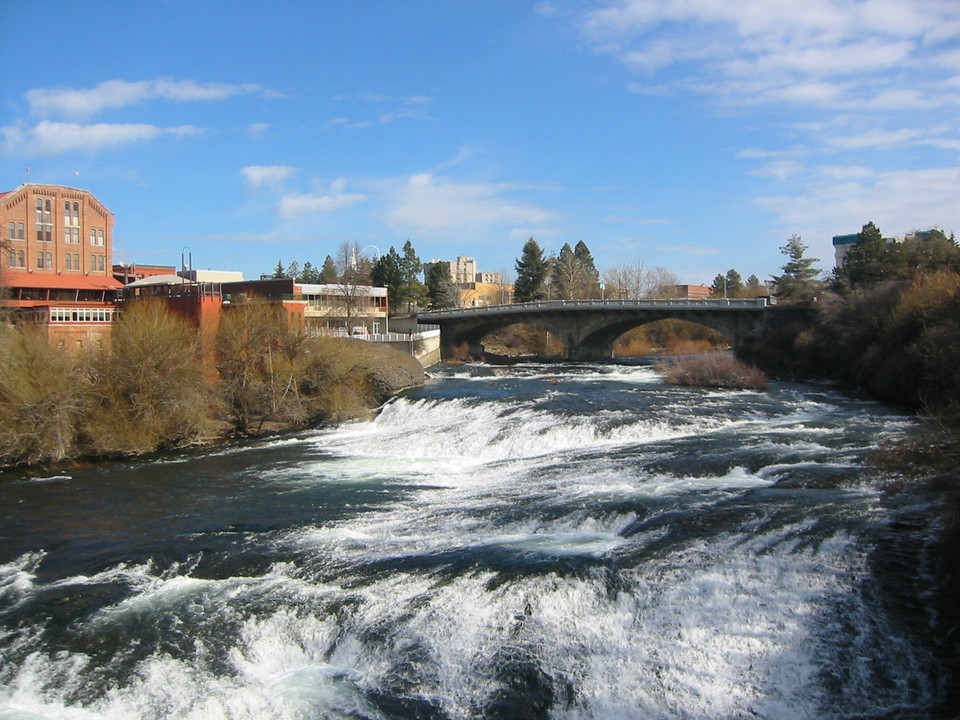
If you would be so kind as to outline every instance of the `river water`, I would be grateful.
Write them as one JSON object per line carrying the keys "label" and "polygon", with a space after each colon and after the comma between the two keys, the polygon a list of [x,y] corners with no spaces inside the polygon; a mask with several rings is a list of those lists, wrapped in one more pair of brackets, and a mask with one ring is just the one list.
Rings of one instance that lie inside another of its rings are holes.
{"label": "river water", "polygon": [[883,405],[846,398],[828,387],[776,384],[767,391],[713,391],[665,386],[649,367],[608,365],[487,367],[480,365],[437,369],[425,388],[391,401],[373,421],[237,446],[0,480],[0,718],[78,719],[243,718],[561,718],[565,719],[890,718],[948,717],[943,701],[951,680],[936,657],[922,610],[898,598],[897,588],[916,585],[923,572],[898,556],[932,541],[936,528],[901,520],[927,511],[913,498],[883,492],[884,477],[861,463],[871,447],[912,430],[915,421]]}

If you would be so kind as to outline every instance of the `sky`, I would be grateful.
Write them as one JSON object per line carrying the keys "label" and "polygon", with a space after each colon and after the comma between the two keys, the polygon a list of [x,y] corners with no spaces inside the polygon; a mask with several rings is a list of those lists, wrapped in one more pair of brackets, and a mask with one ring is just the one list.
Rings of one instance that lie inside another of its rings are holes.
{"label": "sky", "polygon": [[547,0],[295,0],[212,2],[201,0],[49,0],[36,4],[0,0],[0,189],[9,190],[29,181],[87,188],[115,214],[114,261],[176,265],[187,253],[197,268],[241,271],[250,279],[293,261],[319,265],[345,242],[357,243],[371,258],[410,239],[422,260],[474,256],[480,270],[512,276],[524,242],[533,236],[549,254],[584,240],[601,270],[620,264],[667,268],[683,283],[706,283],[729,269],[768,280],[786,261],[779,248],[797,233],[825,271],[833,267],[832,235],[858,232],[870,220],[888,237],[931,227],[960,232],[960,3],[953,0]]}

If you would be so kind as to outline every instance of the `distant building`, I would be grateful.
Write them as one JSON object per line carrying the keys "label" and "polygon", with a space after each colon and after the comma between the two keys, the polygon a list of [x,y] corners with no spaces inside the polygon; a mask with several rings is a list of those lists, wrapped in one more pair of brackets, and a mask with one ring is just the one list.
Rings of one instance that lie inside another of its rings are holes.
{"label": "distant building", "polygon": [[289,278],[269,278],[267,279],[223,283],[221,286],[225,301],[233,303],[246,299],[258,298],[269,301],[283,303],[292,321],[301,323],[308,333],[323,334],[345,330],[351,333],[354,328],[363,328],[367,333],[378,334],[387,331],[388,296],[386,288],[358,285],[301,283]]}
{"label": "distant building", "polygon": [[501,285],[503,284],[503,277],[501,273],[489,272],[478,272],[475,277],[475,282],[480,284]]}
{"label": "distant building", "polygon": [[460,305],[464,307],[475,307],[508,304],[513,303],[513,285],[498,283],[489,283],[475,282],[460,285]]}
{"label": "distant building", "polygon": [[0,231],[8,245],[0,257],[0,284],[8,289],[8,297],[0,302],[14,318],[31,321],[47,329],[49,340],[62,347],[100,346],[108,339],[114,312],[113,300],[115,293],[122,285],[113,275],[112,252],[113,214],[88,191],[59,185],[25,184],[12,191],[0,193]]}
{"label": "distant building", "polygon": [[843,235],[833,236],[832,240],[835,256],[835,266],[840,267],[843,263],[845,258],[851,247],[857,243],[859,239],[859,234],[849,234]]}
{"label": "distant building", "polygon": [[476,262],[474,258],[459,255],[455,261],[450,261],[438,259],[433,259],[423,265],[424,276],[427,277],[431,269],[435,266],[441,264],[447,265],[453,282],[459,285],[476,282],[477,271],[476,268]]}
{"label": "distant building", "polygon": [[[844,235],[833,236],[832,240],[835,256],[835,266],[839,267],[843,264],[848,253],[851,247],[859,241],[859,234],[848,234]],[[931,231],[919,231],[906,237],[929,237]],[[890,244],[904,241],[904,237],[897,237],[893,238],[883,238],[885,243]]]}
{"label": "distant building", "polygon": [[712,297],[712,288],[704,285],[676,285],[676,297],[688,299],[706,299]]}

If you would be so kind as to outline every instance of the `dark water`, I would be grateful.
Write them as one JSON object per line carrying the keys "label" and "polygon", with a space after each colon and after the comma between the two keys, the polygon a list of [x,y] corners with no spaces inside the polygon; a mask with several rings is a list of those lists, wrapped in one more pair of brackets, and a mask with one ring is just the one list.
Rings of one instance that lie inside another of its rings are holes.
{"label": "dark water", "polygon": [[870,447],[911,430],[913,421],[881,405],[851,400],[824,388],[779,385],[767,392],[715,392],[664,386],[648,368],[610,366],[491,368],[440,370],[427,388],[390,403],[375,421],[247,446],[0,481],[0,718],[566,718],[913,718],[949,716],[943,703],[949,678],[935,656],[922,610],[899,598],[895,588],[918,583],[918,567],[879,559],[932,541],[935,523],[902,524],[903,513],[923,516],[925,509],[882,493],[883,478],[860,462]]}

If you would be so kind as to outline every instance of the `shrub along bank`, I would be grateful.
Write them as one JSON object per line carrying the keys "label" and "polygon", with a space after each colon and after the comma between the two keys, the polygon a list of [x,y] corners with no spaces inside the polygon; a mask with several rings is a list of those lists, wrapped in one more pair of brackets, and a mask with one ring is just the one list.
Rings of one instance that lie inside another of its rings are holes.
{"label": "shrub along bank", "polygon": [[947,426],[960,428],[960,274],[948,271],[919,273],[912,278],[884,282],[843,295],[826,296],[817,306],[819,311],[811,320],[788,323],[740,352],[744,359],[781,376],[832,379],[874,398],[920,411]]}
{"label": "shrub along bank", "polygon": [[[384,346],[350,339],[310,338],[289,328],[285,318],[268,305],[252,304],[226,312],[212,349],[205,347],[194,328],[159,304],[138,303],[126,309],[115,324],[109,349],[73,354],[50,346],[40,328],[0,326],[0,465],[46,463],[82,456],[105,457],[141,454],[215,440],[231,435],[300,428],[360,417],[403,388],[423,384],[423,369],[414,358]],[[213,382],[210,369],[214,354],[218,378]]]}

